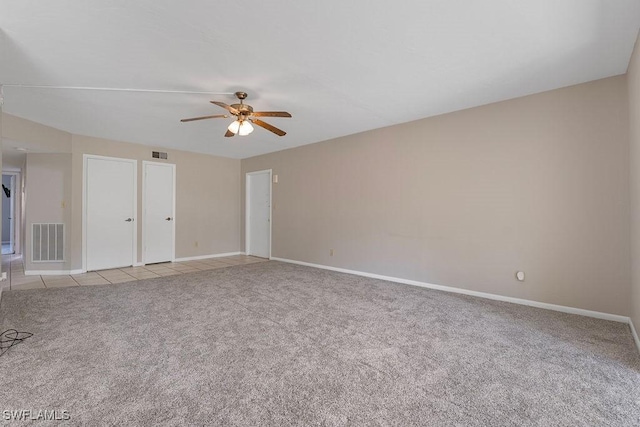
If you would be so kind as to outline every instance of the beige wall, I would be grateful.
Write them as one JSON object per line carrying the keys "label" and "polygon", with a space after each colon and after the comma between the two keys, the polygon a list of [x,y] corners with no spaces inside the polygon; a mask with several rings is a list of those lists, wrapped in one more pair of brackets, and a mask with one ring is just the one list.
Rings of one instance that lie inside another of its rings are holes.
{"label": "beige wall", "polygon": [[637,41],[627,74],[629,99],[630,135],[631,186],[631,254],[632,280],[631,299],[633,307],[632,320],[636,328],[640,331],[640,43]]}
{"label": "beige wall", "polygon": [[[24,188],[26,177],[24,171],[26,167],[26,158],[13,150],[15,142],[35,153],[71,153],[71,134],[54,128],[4,113],[0,105],[0,171],[2,170],[3,158],[6,163],[8,159],[11,163],[18,162],[17,166],[22,168],[20,187]],[[16,248],[26,253],[30,248],[25,248],[27,226],[26,225],[26,198],[23,198],[22,205],[21,220],[19,238],[19,243]],[[61,264],[56,264],[57,270]]]}
{"label": "beige wall", "polygon": [[73,183],[72,196],[73,211],[71,219],[72,229],[72,240],[71,247],[74,269],[82,269],[82,181],[83,155],[87,154],[134,159],[138,160],[138,262],[142,260],[141,230],[142,160],[165,162],[176,164],[176,257],[179,258],[239,251],[240,203],[240,164],[239,160],[175,150],[160,149],[169,154],[166,161],[151,158],[151,151],[158,150],[148,146],[73,135],[72,140]]}
{"label": "beige wall", "polygon": [[[2,113],[1,119],[2,127],[0,133],[2,141],[2,150],[9,160],[18,162],[17,166],[22,169],[20,188],[25,188],[26,178],[24,171],[26,167],[26,157],[15,150],[16,142],[22,147],[27,148],[31,154],[58,153],[71,153],[71,134],[51,127],[8,114]],[[25,252],[30,249],[25,247],[27,227],[26,208],[26,198],[22,202],[20,232],[18,237],[20,241],[15,248],[20,251],[25,248]],[[53,269],[65,269],[62,264],[53,264]],[[46,267],[43,263],[40,267]]]}
{"label": "beige wall", "polygon": [[8,114],[3,113],[2,118],[2,135],[5,145],[10,145],[6,140],[20,142],[23,147],[27,148],[30,152],[53,153],[71,153],[71,134],[51,127]]}
{"label": "beige wall", "polygon": [[[27,190],[25,196],[26,249],[24,259],[26,270],[45,270],[53,271],[70,269],[72,262],[69,243],[71,238],[71,190],[72,179],[71,168],[72,159],[71,154],[40,154],[33,153],[27,154],[25,172],[27,176]],[[66,224],[64,237],[65,245],[64,262],[32,262],[32,248],[31,241],[33,223],[61,223]]]}
{"label": "beige wall", "polygon": [[[272,168],[280,182],[273,185],[272,256],[515,297],[623,315],[630,315],[629,185],[627,89],[625,76],[621,76],[345,137],[242,160],[243,193],[245,172]],[[518,269],[526,272],[526,282],[517,282],[513,276]]]}

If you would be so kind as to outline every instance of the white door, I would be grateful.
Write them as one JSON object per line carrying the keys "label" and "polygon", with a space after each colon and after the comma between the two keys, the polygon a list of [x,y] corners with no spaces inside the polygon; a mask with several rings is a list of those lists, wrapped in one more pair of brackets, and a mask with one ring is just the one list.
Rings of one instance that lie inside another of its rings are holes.
{"label": "white door", "polygon": [[136,231],[136,162],[132,160],[120,159],[86,157],[86,171],[86,269],[90,271],[128,266],[134,263]]}
{"label": "white door", "polygon": [[143,162],[144,193],[143,198],[144,260],[145,264],[173,261],[174,257],[174,243],[175,183],[175,165],[149,162]]}
{"label": "white door", "polygon": [[16,190],[16,175],[11,175],[10,195],[11,193],[10,202],[10,248],[9,253],[14,255],[15,251],[15,232],[16,210],[16,199],[17,195]]}
{"label": "white door", "polygon": [[249,173],[246,177],[247,204],[246,217],[246,238],[247,254],[265,258],[269,258],[271,250],[271,170]]}

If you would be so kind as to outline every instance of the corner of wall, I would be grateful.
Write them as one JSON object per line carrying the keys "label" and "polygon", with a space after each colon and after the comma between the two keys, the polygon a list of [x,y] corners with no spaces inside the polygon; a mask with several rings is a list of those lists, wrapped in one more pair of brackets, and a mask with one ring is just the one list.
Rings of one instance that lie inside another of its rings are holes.
{"label": "corner of wall", "polygon": [[630,178],[630,213],[629,217],[630,223],[631,248],[630,252],[631,264],[631,317],[630,325],[639,350],[640,350],[640,342],[634,324],[640,326],[640,35],[636,41],[627,72],[627,83],[629,110],[629,144]]}

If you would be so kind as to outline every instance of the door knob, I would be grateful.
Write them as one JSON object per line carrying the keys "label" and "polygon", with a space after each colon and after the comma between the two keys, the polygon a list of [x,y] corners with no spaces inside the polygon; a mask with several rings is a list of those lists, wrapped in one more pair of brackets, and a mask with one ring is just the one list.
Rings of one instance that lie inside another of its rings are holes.
{"label": "door knob", "polygon": [[167,216],[166,221],[170,221],[174,218],[169,217],[168,218]]}
{"label": "door knob", "polygon": [[128,222],[132,222],[134,220],[132,218],[128,218],[124,221]]}

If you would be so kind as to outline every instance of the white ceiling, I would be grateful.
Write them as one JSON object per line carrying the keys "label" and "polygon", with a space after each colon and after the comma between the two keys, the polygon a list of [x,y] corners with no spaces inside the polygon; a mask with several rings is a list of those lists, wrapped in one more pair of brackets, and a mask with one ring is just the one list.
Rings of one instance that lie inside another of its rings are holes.
{"label": "white ceiling", "polygon": [[288,0],[230,2],[149,0],[145,1],[103,0],[64,1],[0,0],[0,83],[224,92],[248,91],[248,102],[257,110],[285,110],[293,113],[293,119],[264,119],[288,132],[282,139],[260,128],[248,137],[223,138],[228,118],[182,124],[178,119],[225,112],[207,101],[213,99],[231,103],[232,96],[82,91],[4,87],[6,112],[73,133],[239,158],[243,158],[565,86],[625,73],[640,24],[640,0],[415,0],[396,2],[377,0],[327,0],[315,2]]}

